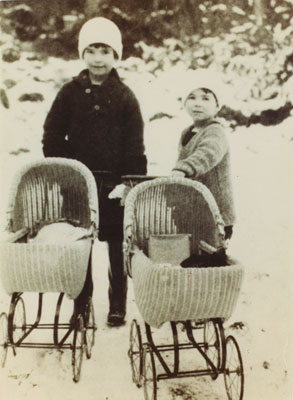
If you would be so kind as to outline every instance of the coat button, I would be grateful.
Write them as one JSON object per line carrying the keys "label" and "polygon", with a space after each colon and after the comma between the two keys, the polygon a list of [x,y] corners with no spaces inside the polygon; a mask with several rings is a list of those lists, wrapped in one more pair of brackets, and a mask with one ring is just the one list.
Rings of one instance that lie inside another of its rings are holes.
{"label": "coat button", "polygon": [[100,108],[100,106],[99,105],[95,105],[94,108],[95,110],[99,110]]}
{"label": "coat button", "polygon": [[92,89],[89,88],[85,89],[85,93],[89,94],[90,92],[91,94],[91,90]]}

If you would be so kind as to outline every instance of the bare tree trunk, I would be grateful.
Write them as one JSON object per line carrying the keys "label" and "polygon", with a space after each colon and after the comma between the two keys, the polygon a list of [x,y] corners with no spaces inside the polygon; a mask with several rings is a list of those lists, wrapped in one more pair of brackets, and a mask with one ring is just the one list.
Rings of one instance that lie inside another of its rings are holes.
{"label": "bare tree trunk", "polygon": [[32,2],[31,5],[32,8],[37,15],[41,22],[46,21],[47,21],[49,17],[54,16],[58,16],[62,17],[64,15],[65,11],[64,11],[66,6],[64,6],[63,2],[59,0],[50,0],[50,6],[45,3],[45,5],[43,1],[41,1]]}
{"label": "bare tree trunk", "polygon": [[267,0],[254,0],[254,6],[253,4],[254,12],[254,13],[256,17],[256,24],[260,27],[262,26],[268,10],[269,5],[269,1]]}
{"label": "bare tree trunk", "polygon": [[159,9],[159,5],[160,1],[158,0],[153,0],[153,5],[152,9],[156,11],[157,10]]}
{"label": "bare tree trunk", "polygon": [[87,18],[93,17],[97,15],[99,11],[99,6],[101,2],[101,0],[86,0],[84,8],[84,12]]}
{"label": "bare tree trunk", "polygon": [[200,2],[199,1],[189,0],[185,0],[185,4],[184,4],[186,16],[189,17],[190,24],[194,33],[197,29],[200,24],[200,17],[199,6]]}
{"label": "bare tree trunk", "polygon": [[177,0],[175,4],[173,9],[176,10],[177,17],[178,31],[183,39],[186,35],[193,35],[199,30],[201,22],[199,8],[200,0]]}

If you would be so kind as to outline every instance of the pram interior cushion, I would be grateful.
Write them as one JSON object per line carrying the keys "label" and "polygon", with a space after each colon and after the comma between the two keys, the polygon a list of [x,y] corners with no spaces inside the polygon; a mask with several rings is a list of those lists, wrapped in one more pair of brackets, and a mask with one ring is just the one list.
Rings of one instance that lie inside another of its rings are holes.
{"label": "pram interior cushion", "polygon": [[191,249],[190,242],[191,235],[187,234],[163,234],[159,235],[150,235],[148,243],[148,255],[151,260],[158,263],[163,262],[172,264],[177,265],[190,256]]}
{"label": "pram interior cushion", "polygon": [[[159,178],[152,181],[145,182],[138,185],[132,189],[127,197],[126,202],[124,220],[125,227],[131,226],[132,230],[132,243],[143,251],[148,255],[148,242],[151,235],[176,234],[186,234],[191,236],[191,253],[198,253],[200,241],[204,241],[217,248],[221,245],[221,239],[218,231],[223,223],[214,199],[206,187],[198,182],[194,182],[190,180],[182,178]],[[224,236],[224,227],[222,232]]]}

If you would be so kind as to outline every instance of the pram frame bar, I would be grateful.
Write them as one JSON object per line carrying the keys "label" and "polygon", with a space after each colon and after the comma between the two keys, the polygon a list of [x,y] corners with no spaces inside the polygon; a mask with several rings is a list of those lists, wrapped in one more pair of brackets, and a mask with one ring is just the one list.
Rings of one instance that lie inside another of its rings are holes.
{"label": "pram frame bar", "polygon": [[[244,376],[242,359],[239,347],[234,337],[230,335],[225,337],[223,324],[221,319],[216,318],[198,322],[190,321],[170,321],[173,339],[173,344],[154,344],[153,336],[150,325],[145,322],[146,341],[140,341],[139,348],[134,348],[132,341],[130,340],[129,356],[131,360],[131,364],[133,373],[133,381],[139,387],[144,386],[145,395],[145,399],[157,400],[157,382],[171,379],[210,376],[213,380],[217,379],[219,375],[223,375],[226,389],[229,400],[242,400],[244,392]],[[195,349],[199,353],[206,364],[208,368],[192,369],[180,369],[180,361],[179,357],[180,351],[191,349]],[[209,343],[204,336],[203,342],[196,340],[193,334],[194,330],[205,329],[210,323],[216,333],[216,338],[215,343]],[[188,342],[179,343],[177,327],[178,324],[184,324]],[[173,369],[168,364],[167,359],[161,354],[166,352],[173,353]],[[133,319],[131,327],[132,336],[134,326],[140,337],[140,325]],[[155,360],[157,360],[163,368],[164,372],[157,374],[157,370]],[[213,355],[209,355],[209,348],[214,348],[216,352],[216,360],[212,360]],[[230,360],[229,346],[234,346],[232,360]],[[149,355],[151,361],[147,368],[145,364],[147,355]],[[151,372],[147,371],[151,368],[152,377],[146,376]],[[150,395],[149,388],[150,383],[152,387]],[[137,363],[136,367],[132,364]]]}
{"label": "pram frame bar", "polygon": [[[183,377],[192,377],[210,375],[216,376],[222,372],[223,365],[225,365],[226,354],[224,350],[222,357],[222,365],[219,370],[212,361],[202,349],[206,347],[206,343],[198,343],[195,339],[193,333],[194,328],[192,325],[191,321],[179,322],[170,321],[174,345],[155,345],[153,339],[150,324],[145,323],[146,334],[148,342],[166,373],[157,375],[157,380],[169,379]],[[192,348],[196,349],[204,359],[211,369],[179,371],[179,351],[185,349],[190,349]],[[177,324],[183,323],[186,329],[186,333],[190,343],[179,343],[178,339]],[[160,352],[171,351],[173,350],[174,354],[174,367],[172,372]],[[218,324],[219,329],[221,333],[221,343],[224,343],[223,336],[224,338],[224,333],[221,320],[217,319],[213,321]],[[225,349],[224,345],[223,349]]]}
{"label": "pram frame bar", "polygon": [[[37,315],[34,323],[25,324],[25,327],[14,327],[14,312],[17,304],[23,293],[19,292],[20,293],[13,293],[11,300],[8,318],[8,336],[9,338],[8,347],[12,347],[14,354],[16,354],[16,348],[50,348],[63,349],[67,348],[72,349],[72,345],[64,343],[74,329],[74,324],[67,323],[59,324],[58,319],[58,315],[60,311],[61,305],[64,296],[64,292],[59,294],[55,314],[54,323],[40,323],[42,315],[43,299],[44,293],[38,293],[38,304]],[[35,330],[48,330],[53,329],[53,343],[43,342],[26,342],[25,339]],[[22,336],[15,341],[13,337],[13,331],[16,329],[26,329]],[[67,331],[62,338],[58,341],[58,331],[61,329],[66,329]]]}

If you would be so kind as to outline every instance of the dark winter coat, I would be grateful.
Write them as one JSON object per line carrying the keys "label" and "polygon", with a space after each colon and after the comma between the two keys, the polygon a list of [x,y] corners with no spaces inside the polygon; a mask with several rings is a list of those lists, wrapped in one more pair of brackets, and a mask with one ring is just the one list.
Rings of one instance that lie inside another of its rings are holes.
{"label": "dark winter coat", "polygon": [[[84,70],[70,82],[64,85],[58,94],[48,114],[44,125],[43,150],[45,157],[65,157],[79,160],[87,166],[95,175],[98,188],[100,216],[100,240],[107,240],[112,237],[122,237],[123,208],[119,204],[119,200],[108,200],[108,194],[120,181],[121,175],[132,174],[139,174],[144,175],[146,171],[146,158],[144,154],[143,129],[143,122],[138,102],[132,91],[122,82],[114,68],[107,79],[100,85],[93,85],[90,80],[88,70]],[[106,176],[94,171],[106,171]]]}

